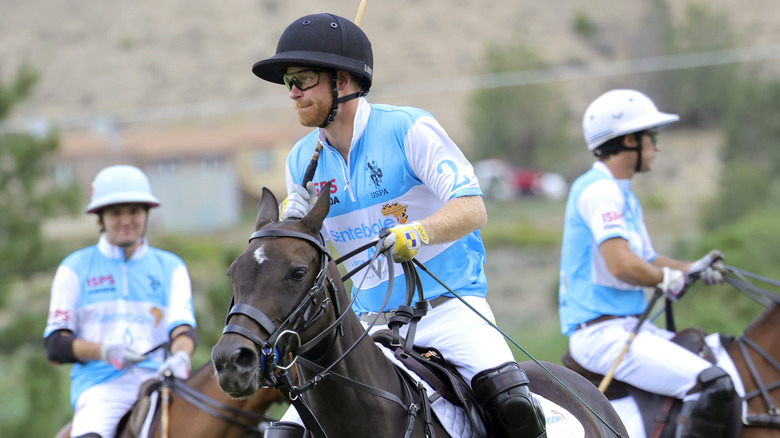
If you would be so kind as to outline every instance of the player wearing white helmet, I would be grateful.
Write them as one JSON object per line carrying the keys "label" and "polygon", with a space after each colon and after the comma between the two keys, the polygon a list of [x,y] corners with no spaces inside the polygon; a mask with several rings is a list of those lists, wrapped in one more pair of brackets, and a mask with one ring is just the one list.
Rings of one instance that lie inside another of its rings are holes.
{"label": "player wearing white helmet", "polygon": [[562,245],[559,291],[559,313],[562,333],[570,337],[569,344],[572,357],[588,371],[606,375],[618,360],[613,377],[649,392],[685,400],[683,414],[691,420],[678,426],[677,437],[722,436],[729,402],[735,395],[733,384],[726,372],[670,340],[674,334],[645,321],[632,343],[630,350],[619,360],[621,351],[647,305],[644,287],[658,287],[672,300],[678,300],[686,286],[685,273],[696,272],[705,284],[722,283],[722,275],[711,266],[717,262],[719,253],[714,251],[694,262],[677,260],[655,253],[644,221],[641,205],[631,190],[630,181],[636,174],[650,171],[659,152],[658,129],[680,119],[677,115],[661,112],[650,98],[637,90],[615,89],[602,94],[587,107],[583,119],[583,131],[588,148],[598,158],[593,167],[572,184],[566,206]]}
{"label": "player wearing white helmet", "polygon": [[[72,363],[71,380],[71,402],[75,410],[70,436],[112,438],[119,420],[135,402],[140,384],[146,380],[168,372],[179,378],[189,377],[190,357],[197,343],[190,280],[186,266],[178,256],[149,246],[145,234],[150,209],[160,206],[159,200],[152,194],[149,180],[141,170],[133,166],[117,165],[105,168],[93,179],[91,200],[85,212],[97,214],[101,235],[97,244],[77,251],[65,258],[57,270],[52,285],[49,315],[44,335],[49,360],[56,364]],[[166,360],[163,349],[143,354],[169,341],[171,355]]]}

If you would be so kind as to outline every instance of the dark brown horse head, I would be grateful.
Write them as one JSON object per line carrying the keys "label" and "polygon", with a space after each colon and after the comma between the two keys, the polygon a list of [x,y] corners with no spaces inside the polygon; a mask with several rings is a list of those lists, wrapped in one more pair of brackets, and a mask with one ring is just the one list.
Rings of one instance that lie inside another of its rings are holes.
{"label": "dark brown horse head", "polygon": [[232,397],[244,397],[252,394],[261,386],[274,386],[276,375],[287,369],[296,348],[303,344],[327,324],[322,316],[328,314],[331,319],[335,314],[330,302],[328,285],[333,279],[340,280],[335,264],[330,263],[329,255],[319,236],[323,220],[328,215],[330,198],[329,194],[330,184],[326,184],[321,190],[322,194],[310,212],[302,219],[291,219],[280,222],[276,197],[268,190],[263,188],[255,229],[247,249],[232,264],[228,270],[233,289],[233,298],[222,336],[212,350],[212,359],[220,387]]}

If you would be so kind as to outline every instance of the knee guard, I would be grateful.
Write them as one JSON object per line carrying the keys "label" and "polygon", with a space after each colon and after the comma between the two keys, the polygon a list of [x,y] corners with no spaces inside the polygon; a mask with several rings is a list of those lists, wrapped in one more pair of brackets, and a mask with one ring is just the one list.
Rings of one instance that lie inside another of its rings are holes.
{"label": "knee guard", "polygon": [[271,423],[271,425],[266,428],[264,434],[264,438],[304,438],[306,434],[305,428],[298,424],[297,423],[276,421]]}
{"label": "knee guard", "polygon": [[484,411],[488,425],[493,437],[500,438],[525,437],[541,438],[545,437],[546,420],[541,407],[537,400],[533,398],[528,387],[529,382],[525,373],[516,362],[507,362],[501,366],[483,371],[474,376],[472,380],[472,389],[478,402]]}
{"label": "knee guard", "polygon": [[725,371],[718,367],[714,366],[703,371],[696,377],[701,388],[699,400],[684,402],[679,418],[675,438],[709,438],[722,436],[730,417],[734,411],[732,407],[736,398],[738,397],[730,377]]}

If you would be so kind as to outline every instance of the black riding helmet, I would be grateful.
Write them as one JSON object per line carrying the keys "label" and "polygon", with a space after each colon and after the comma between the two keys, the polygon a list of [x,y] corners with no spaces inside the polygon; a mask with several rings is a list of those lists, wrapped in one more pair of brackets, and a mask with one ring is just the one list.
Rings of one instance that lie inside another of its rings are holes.
{"label": "black riding helmet", "polygon": [[[285,29],[279,40],[275,55],[255,63],[252,68],[253,73],[260,78],[273,83],[283,84],[283,76],[289,66],[321,67],[330,70],[331,84],[334,95],[332,112],[323,125],[327,125],[335,116],[338,104],[367,94],[372,83],[373,59],[371,44],[364,32],[355,24],[348,19],[329,13],[306,15],[296,20]],[[362,88],[362,92],[338,98],[336,87],[336,70],[346,71],[351,74]]]}

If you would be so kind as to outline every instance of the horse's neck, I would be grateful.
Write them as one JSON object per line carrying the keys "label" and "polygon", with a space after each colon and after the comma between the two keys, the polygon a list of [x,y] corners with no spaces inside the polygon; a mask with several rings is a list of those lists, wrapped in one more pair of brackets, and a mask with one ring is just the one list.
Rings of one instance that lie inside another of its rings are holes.
{"label": "horse's neck", "polygon": [[[344,318],[344,336],[337,335],[333,344],[323,356],[313,361],[319,366],[325,368],[337,361],[339,362],[333,367],[333,371],[364,383],[368,383],[374,379],[378,380],[380,385],[388,380],[388,376],[394,376],[393,365],[368,335],[363,336],[365,331],[362,325],[356,318]],[[360,339],[359,343],[353,350],[346,354],[350,347],[356,343]],[[348,313],[353,310],[347,309]]]}
{"label": "horse's neck", "polygon": [[750,326],[745,329],[744,336],[749,338],[755,342],[760,342],[764,345],[775,345],[780,338],[780,303],[774,303],[758,316]]}
{"label": "horse's neck", "polygon": [[[408,418],[398,406],[393,407],[391,411],[387,411],[389,400],[376,393],[389,393],[400,399],[411,403],[399,375],[390,361],[368,335],[362,338],[356,346],[347,355],[343,356],[364,332],[362,325],[355,319],[350,321],[345,321],[344,336],[339,336],[333,345],[323,357],[312,360],[317,367],[309,368],[298,361],[299,386],[306,385],[321,371],[338,361],[324,378],[302,394],[313,414],[329,434],[335,436],[374,436],[378,428],[385,430],[388,436],[403,436],[403,430],[396,430],[407,425]],[[344,403],[333,403],[336,399]]]}
{"label": "horse's neck", "polygon": [[[776,361],[780,362],[780,351],[777,347],[780,343],[780,303],[774,303],[767,308],[745,329],[740,338],[746,338],[749,342],[739,339],[733,341],[728,347],[728,353],[736,365],[744,363],[743,350],[749,355],[758,355],[753,346],[753,344]],[[739,370],[740,374],[746,373],[750,373],[749,369]],[[759,362],[763,363],[765,362],[762,358]]]}
{"label": "horse's neck", "polygon": [[[320,366],[327,367],[335,361],[340,361],[333,369],[336,373],[366,380],[359,380],[364,383],[378,377],[379,384],[389,381],[388,376],[395,376],[394,366],[367,334],[363,337],[365,329],[351,308],[342,308],[339,312],[349,312],[344,317],[342,323],[345,335],[337,337],[331,348],[319,359],[315,363]],[[332,260],[329,267],[329,272],[334,281],[334,286],[342,307],[346,307],[346,303],[350,303],[350,297],[343,283],[338,278],[338,271]],[[356,341],[363,336],[357,346],[346,357],[341,358]],[[337,315],[331,315],[335,319]]]}

